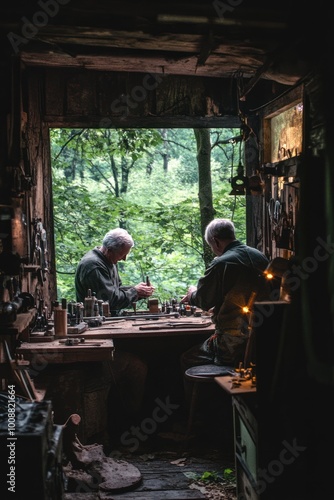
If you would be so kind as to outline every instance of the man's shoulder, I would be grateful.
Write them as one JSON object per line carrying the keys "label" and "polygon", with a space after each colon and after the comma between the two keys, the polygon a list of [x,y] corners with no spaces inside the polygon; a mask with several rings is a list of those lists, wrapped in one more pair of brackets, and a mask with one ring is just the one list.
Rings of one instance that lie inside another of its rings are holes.
{"label": "man's shoulder", "polygon": [[102,255],[98,247],[95,247],[91,249],[84,254],[80,262],[83,262],[89,260],[94,260],[99,259]]}
{"label": "man's shoulder", "polygon": [[250,246],[247,246],[247,251],[251,253],[252,255],[256,256],[260,259],[269,263],[269,260],[265,254],[258,249]]}
{"label": "man's shoulder", "polygon": [[237,240],[233,246],[226,251],[222,256],[222,262],[233,264],[237,264],[243,266],[254,267],[260,269],[264,269],[268,265],[269,261],[265,254],[259,250],[253,247],[247,245]]}
{"label": "man's shoulder", "polygon": [[103,254],[99,251],[98,247],[95,247],[87,252],[81,259],[78,265],[78,268],[85,269],[91,269],[97,266],[100,266],[103,262]]}

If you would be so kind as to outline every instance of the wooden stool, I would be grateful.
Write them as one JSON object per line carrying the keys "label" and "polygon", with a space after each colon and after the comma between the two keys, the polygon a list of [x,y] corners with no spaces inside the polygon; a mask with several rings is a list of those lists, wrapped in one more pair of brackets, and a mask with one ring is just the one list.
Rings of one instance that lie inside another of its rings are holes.
{"label": "wooden stool", "polygon": [[193,385],[192,387],[190,403],[188,413],[188,420],[187,427],[186,436],[190,435],[193,425],[195,414],[198,404],[198,399],[199,385],[205,383],[211,383],[215,382],[215,377],[219,376],[228,375],[235,375],[235,371],[231,367],[225,366],[221,366],[213,364],[208,364],[206,365],[195,366],[187,369],[184,374],[186,380],[190,381]]}

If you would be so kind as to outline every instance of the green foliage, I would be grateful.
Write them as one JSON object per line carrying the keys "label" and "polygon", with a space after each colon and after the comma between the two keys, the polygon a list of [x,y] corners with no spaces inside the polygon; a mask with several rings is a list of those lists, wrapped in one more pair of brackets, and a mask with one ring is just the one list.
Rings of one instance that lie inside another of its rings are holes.
{"label": "green foliage", "polygon": [[221,482],[223,479],[225,483],[226,482],[231,483],[235,483],[236,480],[234,471],[229,468],[225,468],[222,473],[219,473],[215,471],[207,471],[202,474],[199,478],[200,481],[207,482]]}
{"label": "green foliage", "polygon": [[206,482],[219,482],[220,480],[219,474],[215,471],[212,472],[206,471],[199,477],[199,480]]}
{"label": "green foliage", "polygon": [[223,472],[223,476],[224,480],[233,483],[235,483],[236,480],[235,475],[235,471],[230,468],[225,468]]}
{"label": "green foliage", "polygon": [[194,480],[203,482],[204,483],[222,483],[231,485],[235,485],[236,482],[235,471],[230,468],[225,468],[222,472],[212,471],[205,471],[204,473],[200,474],[192,472],[186,472],[186,476]]}
{"label": "green foliage", "polygon": [[[59,296],[74,300],[74,275],[77,263],[90,248],[100,245],[105,232],[115,227],[125,227],[133,236],[135,244],[126,262],[119,263],[120,274],[124,284],[136,284],[149,274],[152,284],[156,287],[155,296],[162,301],[173,297],[180,298],[191,284],[196,284],[198,277],[204,273],[204,266],[198,195],[198,169],[196,157],[196,143],[192,129],[163,130],[135,129],[54,129],[50,131],[51,142],[57,281]],[[226,178],[230,169],[232,145],[228,143],[224,155],[221,148],[215,147],[212,154],[212,178],[215,216],[234,219],[239,239],[245,240],[245,198],[229,196],[231,185]],[[235,129],[216,132],[213,139],[223,136],[227,139],[235,135]]]}

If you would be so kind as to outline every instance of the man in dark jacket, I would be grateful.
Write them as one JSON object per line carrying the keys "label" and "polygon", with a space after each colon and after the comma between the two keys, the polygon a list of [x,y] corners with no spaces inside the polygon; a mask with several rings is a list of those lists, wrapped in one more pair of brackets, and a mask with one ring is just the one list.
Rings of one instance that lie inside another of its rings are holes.
{"label": "man in dark jacket", "polygon": [[117,263],[120,261],[125,261],[134,244],[132,237],[125,229],[117,228],[108,232],[103,238],[102,245],[87,252],[78,264],[75,277],[75,283],[76,297],[78,302],[84,302],[89,289],[96,294],[96,298],[105,301],[109,302],[110,311],[112,316],[117,315],[121,310],[130,306],[139,299],[150,297],[154,291],[154,287],[143,282],[133,286],[123,286],[118,272]]}
{"label": "man in dark jacket", "polygon": [[[96,295],[97,300],[109,301],[111,316],[116,316],[122,309],[130,306],[139,299],[151,297],[154,287],[143,282],[133,286],[124,286],[121,281],[117,266],[118,261],[125,261],[134,243],[130,234],[125,229],[117,228],[107,232],[103,239],[102,245],[87,252],[78,264],[75,277],[75,286],[77,301],[83,303],[89,290]],[[121,437],[117,434],[134,424],[141,411],[148,369],[145,361],[133,353],[120,351],[115,348],[114,361],[104,363],[103,370],[103,378],[110,377],[111,390],[109,396],[109,428],[111,436],[116,439]]]}
{"label": "man in dark jacket", "polygon": [[215,333],[202,344],[194,347],[182,355],[181,362],[184,370],[192,366],[212,363],[237,367],[239,363],[243,361],[249,333],[248,314],[244,312],[243,307],[248,306],[255,300],[264,300],[268,299],[269,290],[262,274],[269,262],[266,256],[258,250],[242,243],[236,239],[234,223],[227,219],[215,219],[208,224],[205,233],[205,239],[216,256],[206,270],[204,276],[199,279],[197,286],[190,286],[182,301],[197,306],[203,310],[212,312],[212,319],[216,326]]}

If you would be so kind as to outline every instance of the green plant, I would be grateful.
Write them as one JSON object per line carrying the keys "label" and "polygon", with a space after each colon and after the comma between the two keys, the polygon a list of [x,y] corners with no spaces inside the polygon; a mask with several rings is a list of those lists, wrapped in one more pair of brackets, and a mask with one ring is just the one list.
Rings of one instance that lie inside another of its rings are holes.
{"label": "green plant", "polygon": [[200,476],[198,478],[199,481],[208,482],[213,482],[217,483],[222,481],[230,483],[234,483],[235,481],[235,477],[234,472],[231,468],[227,468],[223,470],[225,471],[221,474],[216,471],[207,471],[205,472]]}
{"label": "green plant", "polygon": [[215,471],[211,472],[207,471],[203,473],[199,478],[200,481],[209,482],[219,482],[221,478],[220,478],[218,473]]}

